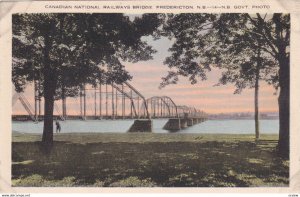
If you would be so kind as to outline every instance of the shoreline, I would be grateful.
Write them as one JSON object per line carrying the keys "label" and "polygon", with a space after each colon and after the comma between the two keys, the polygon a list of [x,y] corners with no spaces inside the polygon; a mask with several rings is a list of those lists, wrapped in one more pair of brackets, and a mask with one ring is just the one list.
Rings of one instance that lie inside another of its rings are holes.
{"label": "shoreline", "polygon": [[[234,140],[241,141],[255,141],[255,134],[209,134],[181,133],[111,133],[101,133],[88,132],[84,133],[54,133],[54,141],[68,141],[78,143],[111,142],[127,142],[134,143],[157,142],[188,142],[211,141],[230,141]],[[19,133],[12,133],[12,142],[27,142],[40,141],[43,134],[23,133],[17,132]],[[278,134],[261,134],[261,140],[278,140]]]}

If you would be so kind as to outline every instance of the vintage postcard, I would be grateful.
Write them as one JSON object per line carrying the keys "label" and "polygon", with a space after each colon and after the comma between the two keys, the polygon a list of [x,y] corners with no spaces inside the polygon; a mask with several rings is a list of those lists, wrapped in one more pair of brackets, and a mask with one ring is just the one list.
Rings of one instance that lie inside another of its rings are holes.
{"label": "vintage postcard", "polygon": [[142,192],[242,192],[281,193],[296,194],[300,192],[299,103],[298,78],[300,58],[300,3],[293,1],[198,1],[66,1],[0,2],[0,48],[1,68],[0,77],[1,123],[0,192],[115,192],[119,191]]}

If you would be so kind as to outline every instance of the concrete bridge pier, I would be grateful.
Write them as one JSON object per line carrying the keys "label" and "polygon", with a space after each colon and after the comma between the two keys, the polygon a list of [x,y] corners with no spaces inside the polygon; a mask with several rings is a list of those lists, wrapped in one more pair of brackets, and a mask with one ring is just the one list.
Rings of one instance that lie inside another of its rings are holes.
{"label": "concrete bridge pier", "polygon": [[153,123],[152,120],[148,119],[138,119],[140,120],[135,120],[133,124],[128,131],[129,132],[152,132],[153,127]]}
{"label": "concrete bridge pier", "polygon": [[186,118],[182,118],[184,119],[180,119],[180,128],[183,129],[188,127],[188,119]]}
{"label": "concrete bridge pier", "polygon": [[181,128],[181,122],[179,118],[170,118],[166,124],[164,125],[163,129],[168,130],[174,130],[172,131],[180,130]]}
{"label": "concrete bridge pier", "polygon": [[198,118],[193,118],[193,125],[194,125],[199,123]]}
{"label": "concrete bridge pier", "polygon": [[172,130],[174,131],[186,128],[193,125],[193,119],[189,118],[173,118],[169,119],[167,123],[164,125],[163,129],[168,130]]}
{"label": "concrete bridge pier", "polygon": [[189,127],[194,125],[194,121],[193,118],[188,118],[187,121],[187,126],[189,126]]}

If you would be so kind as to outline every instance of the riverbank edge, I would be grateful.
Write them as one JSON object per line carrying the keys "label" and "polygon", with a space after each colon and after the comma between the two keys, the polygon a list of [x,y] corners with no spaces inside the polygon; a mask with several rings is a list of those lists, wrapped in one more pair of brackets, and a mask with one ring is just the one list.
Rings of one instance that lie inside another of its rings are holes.
{"label": "riverbank edge", "polygon": [[[86,133],[54,133],[54,141],[68,141],[76,143],[83,143],[106,142],[129,142],[134,143],[157,142],[175,142],[180,141],[184,142],[201,141],[230,141],[234,140],[243,141],[255,141],[255,135],[249,134],[216,134],[218,133],[211,134],[205,133],[201,134],[187,133],[98,133],[88,132]],[[17,132],[12,132],[12,142],[27,142],[40,141],[42,137],[42,134],[33,134]],[[278,134],[263,134],[260,136],[260,140],[278,140]]]}

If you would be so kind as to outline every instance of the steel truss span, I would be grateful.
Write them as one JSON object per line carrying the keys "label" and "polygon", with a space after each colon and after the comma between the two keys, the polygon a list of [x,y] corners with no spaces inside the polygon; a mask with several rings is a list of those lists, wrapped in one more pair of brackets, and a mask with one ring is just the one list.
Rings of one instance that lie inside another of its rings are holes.
{"label": "steel truss span", "polygon": [[[169,96],[154,96],[147,99],[135,88],[129,82],[125,82],[121,84],[112,83],[110,84],[99,84],[95,87],[90,87],[83,85],[76,98],[66,98],[55,101],[54,108],[54,114],[55,118],[59,118],[60,120],[75,119],[80,119],[84,120],[89,119],[147,119],[170,118],[202,118],[206,117],[206,113],[193,107],[184,105],[177,105]],[[41,106],[42,106],[43,100],[35,86],[33,98],[34,96],[33,102],[29,102],[30,98],[26,98],[24,93],[14,93],[12,100],[12,106],[14,107],[18,100],[25,110],[25,114],[21,115],[13,114],[13,120],[29,120],[38,121],[43,119],[43,114]],[[67,114],[71,107],[68,108],[67,99],[73,99],[77,108],[75,114]]]}

